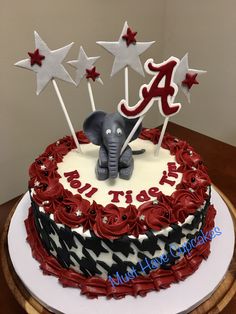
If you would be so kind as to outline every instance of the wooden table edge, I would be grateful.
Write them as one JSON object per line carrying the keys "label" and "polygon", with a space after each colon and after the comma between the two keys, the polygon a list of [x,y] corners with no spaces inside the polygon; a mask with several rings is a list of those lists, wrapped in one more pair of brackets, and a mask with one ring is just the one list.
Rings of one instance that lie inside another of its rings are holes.
{"label": "wooden table edge", "polygon": [[1,261],[3,273],[6,281],[10,290],[19,304],[27,313],[32,314],[49,314],[50,312],[45,309],[37,300],[33,298],[25,287],[16,273],[11,262],[9,254],[8,249],[7,237],[11,219],[16,209],[18,204],[22,198],[20,198],[13,207],[10,212],[4,225],[1,240],[0,253],[1,251]]}
{"label": "wooden table edge", "polygon": [[[11,262],[8,250],[7,237],[9,227],[11,219],[20,200],[13,206],[13,207],[8,216],[4,226],[2,235],[1,240],[1,246],[0,246],[2,269],[7,283],[13,295],[20,305],[27,313],[32,314],[47,314],[51,313],[40,304],[35,298],[31,296],[27,289],[24,286],[20,279],[15,272]],[[235,266],[236,262],[236,258],[235,254],[236,250],[234,250],[234,255],[227,272],[224,278],[214,293],[204,302],[192,311],[189,313],[194,314],[200,314],[204,313],[213,314],[220,313],[232,299],[236,292]],[[214,189],[218,192],[228,207],[232,217],[235,227],[236,225],[236,210],[233,205],[224,193],[220,189],[213,185]]]}

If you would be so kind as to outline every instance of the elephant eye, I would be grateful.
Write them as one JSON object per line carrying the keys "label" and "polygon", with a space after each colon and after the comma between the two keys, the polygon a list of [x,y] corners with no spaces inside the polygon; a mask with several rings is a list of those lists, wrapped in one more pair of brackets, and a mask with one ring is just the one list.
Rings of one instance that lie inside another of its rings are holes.
{"label": "elephant eye", "polygon": [[107,135],[111,134],[111,129],[108,129],[105,131]]}
{"label": "elephant eye", "polygon": [[122,128],[117,128],[117,130],[116,131],[118,135],[121,135],[123,133],[121,129]]}

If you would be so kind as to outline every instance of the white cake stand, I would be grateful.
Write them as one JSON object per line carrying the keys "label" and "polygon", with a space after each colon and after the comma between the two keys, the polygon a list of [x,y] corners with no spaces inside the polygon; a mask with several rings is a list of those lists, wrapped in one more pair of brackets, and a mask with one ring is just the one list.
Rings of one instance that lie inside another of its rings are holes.
{"label": "white cake stand", "polygon": [[223,234],[213,239],[211,243],[211,253],[207,261],[203,261],[198,270],[184,281],[177,284],[172,284],[170,288],[156,292],[149,292],[146,297],[135,297],[128,296],[120,300],[108,300],[104,297],[100,297],[92,300],[84,296],[80,295],[80,290],[72,288],[63,288],[58,282],[57,277],[43,275],[42,271],[39,268],[39,263],[31,256],[31,249],[29,245],[26,241],[26,231],[24,225],[24,221],[27,217],[30,204],[29,194],[25,194],[18,205],[11,220],[8,235],[8,245],[10,257],[14,268],[19,277],[32,296],[42,304],[46,308],[56,313],[77,314],[84,314],[91,313],[102,314],[106,313],[118,314],[122,313],[137,314],[143,314],[144,312],[150,314],[159,313],[164,314],[187,313],[209,298],[221,282],[225,275],[233,255],[234,247],[234,231],[233,222],[227,206],[215,189],[212,189],[212,202],[217,210],[215,225],[219,227]]}

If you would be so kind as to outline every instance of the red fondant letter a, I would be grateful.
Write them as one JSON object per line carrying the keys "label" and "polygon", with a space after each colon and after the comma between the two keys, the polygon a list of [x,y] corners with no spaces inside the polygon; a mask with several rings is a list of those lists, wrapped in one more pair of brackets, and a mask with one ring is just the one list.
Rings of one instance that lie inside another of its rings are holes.
{"label": "red fondant letter a", "polygon": [[140,100],[134,107],[130,107],[123,101],[118,105],[118,109],[122,115],[128,118],[136,118],[144,115],[151,107],[154,101],[158,99],[160,113],[164,116],[170,116],[175,114],[181,109],[181,104],[177,103],[175,104],[171,103],[171,97],[174,96],[177,91],[177,86],[173,82],[173,72],[176,65],[177,65],[178,59],[171,57],[166,61],[158,65],[151,60],[147,60],[145,67],[146,71],[150,74],[155,75],[148,85],[142,86],[140,89]]}

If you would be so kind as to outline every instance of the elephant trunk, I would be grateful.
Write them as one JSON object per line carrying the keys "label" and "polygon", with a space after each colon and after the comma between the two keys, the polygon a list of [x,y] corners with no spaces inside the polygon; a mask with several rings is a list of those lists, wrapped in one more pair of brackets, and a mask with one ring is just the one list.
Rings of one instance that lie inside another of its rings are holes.
{"label": "elephant trunk", "polygon": [[117,143],[112,143],[108,145],[108,164],[109,174],[110,178],[114,178],[113,179],[117,178],[118,174],[118,167],[120,155],[121,147],[122,146]]}

